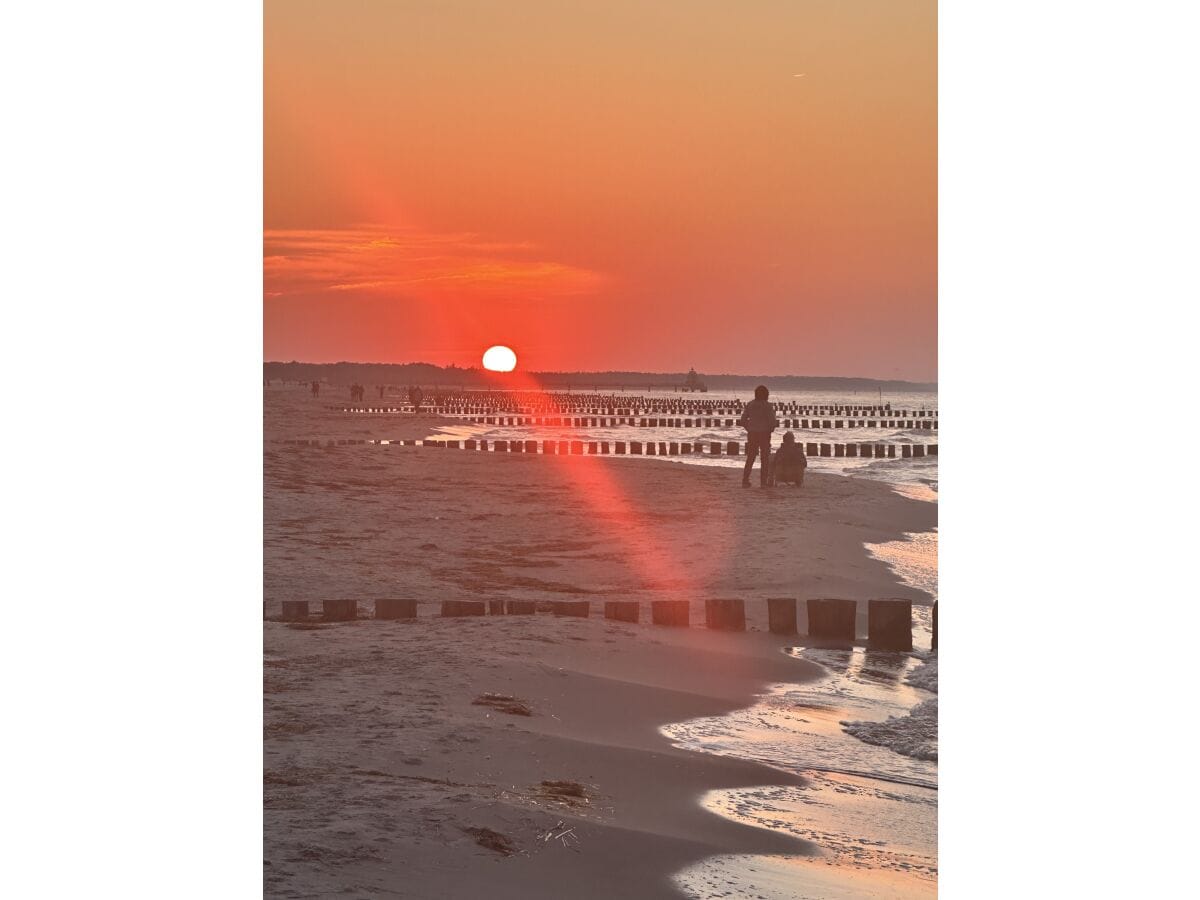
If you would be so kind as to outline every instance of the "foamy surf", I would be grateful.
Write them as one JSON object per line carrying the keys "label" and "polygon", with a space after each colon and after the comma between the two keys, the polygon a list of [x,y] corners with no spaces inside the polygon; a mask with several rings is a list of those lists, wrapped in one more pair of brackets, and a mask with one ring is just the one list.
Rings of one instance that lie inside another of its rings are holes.
{"label": "foamy surf", "polygon": [[[675,882],[689,897],[888,897],[931,896],[936,893],[937,847],[936,696],[936,663],[929,667],[918,654],[797,648],[788,653],[825,667],[828,677],[798,685],[777,685],[750,707],[730,714],[668,726],[662,731],[679,745],[695,750],[750,759],[805,777],[805,785],[710,791],[701,801],[710,811],[748,825],[788,833],[818,846],[817,858],[727,857],[706,860],[678,874]],[[906,717],[931,702],[933,732],[920,735],[935,751],[906,755],[887,743],[863,741],[842,723],[864,730]]]}

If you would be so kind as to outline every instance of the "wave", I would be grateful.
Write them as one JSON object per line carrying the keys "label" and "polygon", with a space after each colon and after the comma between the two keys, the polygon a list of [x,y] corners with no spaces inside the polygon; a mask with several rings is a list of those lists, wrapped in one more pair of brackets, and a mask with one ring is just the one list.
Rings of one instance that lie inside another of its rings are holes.
{"label": "wave", "polygon": [[[853,721],[840,723],[844,731],[866,743],[888,748],[897,753],[917,759],[936,761],[938,757],[938,702],[936,697],[919,703],[906,716],[890,717],[884,721]],[[938,686],[938,674],[937,657],[932,654],[922,665],[907,675],[906,682],[913,686],[936,693]]]}

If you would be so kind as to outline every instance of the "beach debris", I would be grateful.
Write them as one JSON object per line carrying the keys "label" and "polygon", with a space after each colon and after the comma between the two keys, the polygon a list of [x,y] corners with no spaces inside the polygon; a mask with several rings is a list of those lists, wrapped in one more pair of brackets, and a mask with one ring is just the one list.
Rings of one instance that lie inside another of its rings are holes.
{"label": "beach debris", "polygon": [[473,836],[477,844],[485,848],[506,856],[511,856],[515,852],[510,840],[507,836],[486,827],[464,827],[463,831]]}
{"label": "beach debris", "polygon": [[572,848],[579,843],[578,838],[575,834],[574,826],[566,826],[561,819],[555,825],[544,833],[539,833],[538,839],[544,843],[548,843],[553,840],[557,840],[561,845],[568,848]]}
{"label": "beach debris", "polygon": [[524,701],[510,695],[486,692],[472,701],[472,705],[485,706],[510,715],[533,716],[532,710]]}
{"label": "beach debris", "polygon": [[543,780],[540,785],[542,792],[553,798],[570,803],[581,801],[585,804],[589,802],[584,786],[575,781],[567,781]]}

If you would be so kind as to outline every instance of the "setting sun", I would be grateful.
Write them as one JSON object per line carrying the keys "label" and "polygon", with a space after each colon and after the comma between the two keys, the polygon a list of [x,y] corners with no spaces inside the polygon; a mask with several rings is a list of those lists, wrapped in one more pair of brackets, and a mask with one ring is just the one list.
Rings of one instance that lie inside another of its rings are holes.
{"label": "setting sun", "polygon": [[517,358],[514,351],[504,345],[497,345],[489,348],[483,355],[482,361],[484,368],[492,371],[509,372],[515,369]]}

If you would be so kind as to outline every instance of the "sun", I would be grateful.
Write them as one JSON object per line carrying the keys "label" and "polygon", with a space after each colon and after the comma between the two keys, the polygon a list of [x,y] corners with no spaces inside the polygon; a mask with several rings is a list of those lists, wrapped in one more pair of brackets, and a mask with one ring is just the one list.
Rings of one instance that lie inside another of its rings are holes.
{"label": "sun", "polygon": [[517,359],[515,352],[506,346],[497,345],[489,348],[483,355],[482,361],[484,368],[492,371],[503,372],[509,372],[515,370]]}

